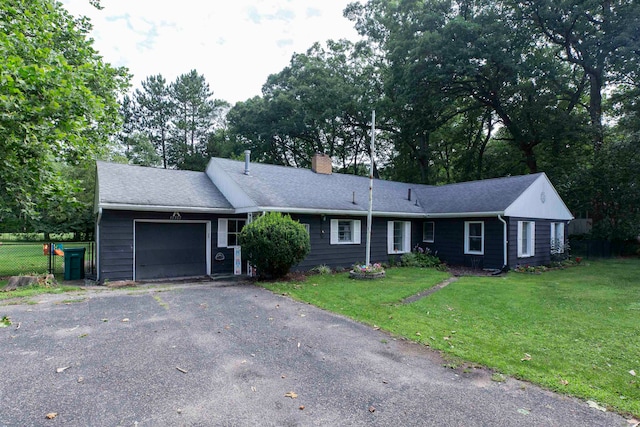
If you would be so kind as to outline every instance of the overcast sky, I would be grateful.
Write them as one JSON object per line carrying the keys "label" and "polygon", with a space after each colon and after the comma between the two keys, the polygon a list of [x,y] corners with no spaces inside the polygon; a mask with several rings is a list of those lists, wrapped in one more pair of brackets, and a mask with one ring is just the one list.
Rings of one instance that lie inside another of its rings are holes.
{"label": "overcast sky", "polygon": [[133,75],[132,83],[135,88],[148,76],[160,73],[170,82],[176,77],[193,69],[204,75],[214,93],[214,97],[234,103],[259,95],[268,75],[278,72],[287,66],[293,53],[303,53],[316,41],[323,43],[327,40],[345,38],[357,40],[358,36],[351,22],[341,15],[349,0],[230,0],[226,1],[186,0],[101,0],[104,10],[98,10],[89,5],[89,0],[61,0],[65,7],[71,14],[88,16],[95,27],[91,36],[96,40],[94,46],[107,61],[115,66],[127,66]]}

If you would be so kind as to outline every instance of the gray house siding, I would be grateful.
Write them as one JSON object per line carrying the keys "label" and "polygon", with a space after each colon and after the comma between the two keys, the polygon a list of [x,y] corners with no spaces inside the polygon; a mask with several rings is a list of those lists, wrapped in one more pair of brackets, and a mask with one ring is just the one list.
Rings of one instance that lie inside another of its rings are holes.
{"label": "gray house siding", "polygon": [[98,274],[101,281],[108,280],[112,281],[121,280],[131,280],[133,277],[133,217],[136,215],[132,212],[114,211],[104,210],[99,226],[99,245],[98,250],[99,258],[98,265],[99,269]]}
{"label": "gray house siding", "polygon": [[[358,262],[364,262],[366,255],[366,217],[310,215],[295,215],[291,217],[303,224],[309,224],[311,249],[308,257],[292,269],[298,271],[307,271],[321,264],[325,264],[333,268],[347,268]],[[146,212],[105,210],[100,221],[99,277],[101,281],[133,280],[134,220],[168,220],[171,214],[163,212]],[[244,215],[181,214],[182,220],[211,221],[211,274],[229,274],[233,272],[233,248],[217,247],[218,218],[233,218],[246,219]],[[398,256],[387,253],[387,222],[393,220],[403,221],[407,219],[389,218],[374,218],[372,223],[371,248],[371,262],[388,262]],[[361,230],[360,244],[331,244],[331,219],[360,220]],[[422,236],[422,221],[412,220],[411,249],[419,242]],[[246,272],[246,261],[242,261],[243,274]]]}
{"label": "gray house siding", "polygon": [[[134,220],[169,220],[171,214],[164,212],[147,212],[108,210],[104,210],[99,225],[99,275],[100,281],[133,280]],[[211,274],[228,274],[233,272],[233,248],[217,248],[217,236],[218,218],[247,218],[243,215],[186,214],[181,214],[181,220],[206,221],[211,221]],[[245,271],[245,264],[243,261],[243,271]],[[222,256],[216,256],[219,252]],[[223,260],[215,260],[223,257]]]}
{"label": "gray house siding", "polygon": [[[213,274],[232,274],[234,271],[234,249],[231,247],[218,247],[218,219],[222,218],[229,219],[247,219],[246,215],[232,215],[226,214],[224,215],[211,216],[211,231],[212,235],[211,244],[212,257],[211,272]],[[241,264],[242,273],[246,274],[247,263],[244,257]],[[216,258],[220,258],[217,261]]]}
{"label": "gray house siding", "polygon": [[[485,218],[474,218],[434,219],[430,218],[422,222],[430,221],[434,222],[434,243],[423,242],[420,234],[420,247],[427,247],[443,261],[451,265],[462,265],[475,268],[483,268],[498,269],[503,266],[503,224],[495,216]],[[465,221],[484,221],[484,254],[480,255],[464,254],[465,226]]]}
{"label": "gray house siding", "polygon": [[[509,267],[514,268],[521,266],[533,266],[548,265],[551,261],[551,222],[561,222],[547,220],[528,218],[521,218],[511,217],[508,222],[509,240],[512,244],[509,245]],[[534,255],[530,257],[518,257],[518,221],[530,221],[535,223],[535,238],[534,242],[535,246]]]}
{"label": "gray house siding", "polygon": [[[298,220],[299,222],[309,224],[309,228],[311,249],[309,255],[300,263],[294,267],[294,270],[301,271],[306,271],[320,265],[324,264],[333,268],[348,267],[361,260],[364,260],[365,252],[366,218],[359,217],[339,216],[317,215],[293,215],[292,218]],[[331,219],[350,220],[361,220],[361,244],[349,244],[331,245]]]}
{"label": "gray house siding", "polygon": [[[323,264],[333,268],[347,268],[356,263],[364,263],[366,256],[366,241],[367,217],[362,217],[319,215],[292,215],[292,218],[304,224],[309,224],[311,250],[308,256],[292,269],[298,271],[306,271]],[[405,221],[407,219],[391,218],[374,218],[372,224],[370,260],[374,263],[378,262],[385,263],[396,257],[387,253],[387,222],[392,220]],[[361,237],[360,244],[331,244],[331,219],[350,220],[360,220],[361,228]],[[412,225],[411,247],[415,246],[422,234],[421,221],[413,220]]]}
{"label": "gray house siding", "polygon": [[[501,268],[503,264],[503,224],[496,217],[468,219],[484,222],[484,255],[464,255],[464,218],[411,220],[411,249],[418,245],[430,248],[440,259],[451,265],[462,265],[478,268]],[[291,215],[303,224],[309,224],[311,251],[307,258],[292,269],[305,272],[323,263],[334,268],[347,268],[358,262],[365,262],[367,217],[319,215]],[[99,276],[101,281],[133,280],[134,220],[168,220],[171,214],[164,212],[144,212],[104,210],[100,224],[99,255]],[[507,218],[509,243],[508,264],[511,268],[521,265],[544,265],[550,263],[550,225],[552,221],[526,218]],[[247,218],[242,215],[182,214],[182,220],[211,221],[211,274],[229,274],[233,272],[233,249],[217,246],[218,218]],[[379,217],[373,219],[371,242],[371,262],[383,262],[397,261],[401,255],[387,254],[387,223],[392,220],[407,221],[407,219]],[[361,244],[331,244],[331,219],[359,220],[361,225]],[[535,221],[535,251],[533,257],[517,258],[517,233],[518,221]],[[422,242],[423,224],[428,221],[434,222],[434,243]],[[246,273],[246,261],[242,261],[242,270]]]}

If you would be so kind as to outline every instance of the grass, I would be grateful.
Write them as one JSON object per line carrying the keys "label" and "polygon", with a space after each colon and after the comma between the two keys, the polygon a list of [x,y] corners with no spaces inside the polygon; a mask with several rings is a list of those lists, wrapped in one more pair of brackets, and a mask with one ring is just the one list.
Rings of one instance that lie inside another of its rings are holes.
{"label": "grass", "polygon": [[46,273],[48,269],[48,256],[43,254],[43,248],[41,243],[27,243],[29,244],[4,242],[0,248],[0,277],[7,276],[23,275],[34,273]]}
{"label": "grass", "polygon": [[447,273],[429,269],[397,269],[389,269],[385,278],[374,280],[357,280],[349,279],[347,273],[326,275],[314,275],[309,277],[307,281],[299,283],[263,283],[263,285],[273,291],[290,295],[294,298],[307,302],[337,313],[343,314],[367,323],[375,323],[391,315],[396,309],[395,305],[405,298],[437,284],[448,277]]}
{"label": "grass", "polygon": [[88,300],[85,298],[74,298],[70,299],[67,299],[60,301],[60,304],[70,304],[86,302]]}
{"label": "grass", "polygon": [[310,277],[304,282],[263,284],[269,289],[353,318],[442,351],[449,358],[486,366],[504,374],[535,383],[555,391],[595,401],[621,413],[640,415],[640,377],[633,376],[630,370],[640,375],[640,261],[635,258],[588,262],[580,266],[538,274],[512,273],[497,277],[465,277],[429,296],[410,304],[399,303],[403,298],[433,286],[445,278],[446,274],[427,269],[392,269],[387,271],[387,278],[375,281],[352,281],[344,274]]}
{"label": "grass", "polygon": [[164,301],[162,299],[159,295],[153,295],[153,299],[162,307],[167,310],[169,309],[169,305]]}
{"label": "grass", "polygon": [[[76,291],[81,290],[75,286],[46,286],[35,284],[20,288],[14,291],[0,292],[0,301],[10,300],[16,298],[27,298],[43,294],[59,294],[67,292]],[[0,281],[0,288],[6,285],[6,281]],[[75,300],[72,302],[81,302]],[[14,303],[11,302],[7,304]]]}
{"label": "grass", "polygon": [[[43,250],[43,243],[20,243],[9,241],[3,241],[0,247],[0,277],[6,277],[10,276],[47,273],[49,265],[48,255],[44,255]],[[89,250],[89,244],[77,243],[61,243],[66,248],[85,247],[87,251],[84,258],[87,259]],[[54,261],[56,274],[61,273],[64,263],[64,258],[60,256],[56,256]]]}

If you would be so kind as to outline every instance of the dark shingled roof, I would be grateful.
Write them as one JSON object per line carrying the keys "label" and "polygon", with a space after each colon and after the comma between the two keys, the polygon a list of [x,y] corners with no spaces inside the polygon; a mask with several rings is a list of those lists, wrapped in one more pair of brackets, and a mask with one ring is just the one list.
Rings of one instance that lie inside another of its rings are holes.
{"label": "dark shingled roof", "polygon": [[[369,178],[345,174],[319,174],[307,169],[256,163],[250,163],[250,175],[244,175],[244,162],[218,158],[212,158],[210,167],[219,168],[228,174],[255,203],[259,207],[267,207],[318,210],[339,210],[368,212],[368,204]],[[416,205],[415,195],[408,201],[408,188],[416,188],[416,185],[390,181],[374,180],[373,188],[374,194],[373,208],[375,212],[415,214],[424,214],[423,206]],[[354,191],[356,204],[353,203]]]}
{"label": "dark shingled roof", "polygon": [[425,209],[426,214],[498,212],[502,212],[508,207],[531,185],[540,177],[542,173],[528,175],[490,179],[429,187],[421,187],[417,189],[419,200]]}
{"label": "dark shingled roof", "polygon": [[[280,166],[251,162],[249,175],[244,175],[244,162],[213,157],[208,168],[232,180],[252,202],[248,208],[263,209],[277,209],[285,211],[344,211],[367,213],[368,207],[369,178],[335,173],[329,175],[315,173],[308,169]],[[99,161],[97,165],[99,188],[99,205],[104,206],[139,209],[158,207],[168,209],[184,210],[235,209],[204,172],[170,170],[103,162]],[[438,186],[430,186],[381,180],[374,180],[373,188],[374,200],[373,209],[377,214],[432,215],[445,215],[504,212],[513,202],[543,174],[538,174],[491,179]],[[408,201],[409,189],[413,193]]]}
{"label": "dark shingled roof", "polygon": [[150,206],[172,208],[232,209],[231,205],[204,172],[185,171],[154,168],[97,161],[97,178],[99,185],[98,204],[129,205],[136,207]]}

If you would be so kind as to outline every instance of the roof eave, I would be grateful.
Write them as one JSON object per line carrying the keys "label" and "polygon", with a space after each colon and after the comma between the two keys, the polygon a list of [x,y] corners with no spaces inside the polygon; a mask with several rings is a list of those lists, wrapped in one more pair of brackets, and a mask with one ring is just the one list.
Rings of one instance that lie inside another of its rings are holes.
{"label": "roof eave", "polygon": [[235,213],[235,209],[229,208],[194,207],[178,206],[154,205],[141,205],[133,204],[111,203],[100,203],[98,206],[103,209],[118,210],[145,211],[143,212],[170,212],[193,213],[214,213],[231,214]]}
{"label": "roof eave", "polygon": [[[259,206],[255,206],[251,207],[236,209],[236,213],[274,212],[279,212],[283,213],[296,214],[323,215],[361,216],[367,216],[368,212],[365,210],[352,210],[330,209],[300,208],[279,207]],[[421,213],[374,211],[371,213],[377,217],[391,217],[414,218],[424,218],[425,214]]]}
{"label": "roof eave", "polygon": [[488,211],[486,212],[471,212],[449,213],[426,213],[426,218],[468,218],[491,217],[495,217],[499,215],[505,215],[504,211]]}

